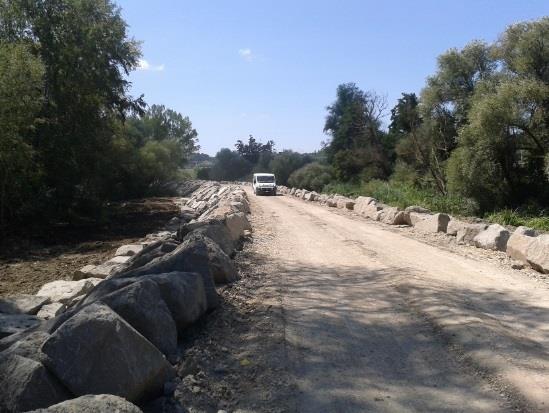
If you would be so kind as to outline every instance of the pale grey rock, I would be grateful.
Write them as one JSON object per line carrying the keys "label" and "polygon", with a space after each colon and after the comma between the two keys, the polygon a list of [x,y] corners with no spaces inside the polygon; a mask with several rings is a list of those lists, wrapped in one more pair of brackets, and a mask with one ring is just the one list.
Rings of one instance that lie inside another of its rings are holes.
{"label": "pale grey rock", "polygon": [[28,294],[19,294],[0,298],[0,313],[11,314],[22,314],[35,315],[43,305],[47,304],[50,300],[49,297],[45,297]]}
{"label": "pale grey rock", "polygon": [[137,254],[143,250],[144,246],[141,244],[129,244],[119,247],[116,251],[115,256],[132,256]]}
{"label": "pale grey rock", "polygon": [[99,278],[88,278],[83,280],[73,281],[58,280],[44,284],[37,294],[39,296],[48,297],[53,302],[69,303],[75,298],[87,293],[93,289],[96,284],[103,280]]}
{"label": "pale grey rock", "polygon": [[509,230],[498,224],[492,224],[487,228],[483,231],[478,234],[474,239],[474,245],[479,248],[494,250],[505,251],[506,249],[507,242],[510,236]]}
{"label": "pale grey rock", "polygon": [[38,319],[48,320],[53,318],[62,313],[67,307],[66,305],[62,303],[57,302],[55,303],[47,304],[43,306],[37,314]]}

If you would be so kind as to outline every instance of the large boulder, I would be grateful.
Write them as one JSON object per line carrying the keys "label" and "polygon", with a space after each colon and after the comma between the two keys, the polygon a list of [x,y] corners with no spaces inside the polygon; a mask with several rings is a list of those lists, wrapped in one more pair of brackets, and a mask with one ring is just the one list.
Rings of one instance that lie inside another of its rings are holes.
{"label": "large boulder", "polygon": [[545,273],[549,273],[549,234],[544,234],[536,237],[534,242],[530,245],[527,251],[527,262],[535,269],[540,272]]}
{"label": "large boulder", "polygon": [[526,263],[527,259],[528,250],[531,244],[535,241],[535,237],[537,236],[536,231],[530,228],[524,226],[520,226],[511,234],[507,243],[506,250],[507,255],[512,258],[519,261]]}
{"label": "large boulder", "polygon": [[474,240],[478,234],[479,234],[487,228],[487,225],[483,223],[464,223],[464,225],[457,231],[456,236],[456,242],[459,244],[463,244],[474,245]]}
{"label": "large boulder", "polygon": [[187,235],[183,243],[193,244],[196,246],[196,250],[202,250],[207,253],[208,267],[211,277],[216,284],[223,284],[235,281],[238,277],[238,273],[230,257],[211,239],[203,234],[198,232],[194,232]]}
{"label": "large boulder", "polygon": [[178,232],[178,239],[183,240],[186,235],[194,231],[202,234],[213,240],[217,244],[218,244],[225,253],[231,257],[234,253],[236,248],[236,244],[232,238],[228,228],[224,224],[223,222],[216,220],[210,220],[212,221],[199,222],[182,225]]}
{"label": "large boulder", "polygon": [[42,346],[42,351],[45,356],[44,363],[74,395],[109,393],[123,397],[133,402],[145,401],[163,393],[163,384],[174,376],[173,368],[166,360],[160,351],[122,318],[107,306],[99,303],[94,303],[82,309],[60,326]]}
{"label": "large boulder", "polygon": [[177,348],[177,331],[175,323],[167,306],[161,296],[159,288],[155,282],[149,279],[143,279],[102,297],[101,301],[106,304],[153,344],[166,355],[170,355],[175,353]]}
{"label": "large boulder", "polygon": [[22,334],[7,348],[2,351],[1,355],[16,355],[34,360],[40,362],[43,360],[43,355],[40,350],[42,344],[51,336],[48,332],[39,330],[30,331],[26,334]]}
{"label": "large boulder", "polygon": [[364,215],[364,211],[366,207],[372,203],[373,203],[377,202],[375,198],[360,196],[355,200],[354,211],[362,215]]}
{"label": "large boulder", "polygon": [[351,199],[341,197],[343,198],[339,198],[337,202],[337,208],[342,209],[344,209],[353,210],[355,205],[355,201]]}
{"label": "large boulder", "polygon": [[498,224],[492,224],[487,228],[476,236],[475,236],[473,241],[475,246],[479,248],[494,250],[505,251],[506,247],[510,234],[508,230],[502,226]]}
{"label": "large boulder", "polygon": [[383,209],[382,221],[387,224],[392,225],[406,225],[407,221],[405,212],[396,207],[388,207]]}
{"label": "large boulder", "polygon": [[416,222],[411,218],[416,216],[414,212],[413,212],[409,214],[410,220],[409,222],[414,222],[414,227],[423,232],[429,233],[446,232],[447,228],[450,218],[447,214],[439,213],[431,215],[429,214],[422,214],[424,218]]}
{"label": "large boulder", "polygon": [[27,413],[142,413],[142,410],[133,404],[120,397],[109,394],[101,394],[97,395],[87,395],[83,396],[56,404],[44,409],[35,410]]}
{"label": "large boulder", "polygon": [[[213,240],[208,247],[205,236],[197,234],[198,235],[185,239],[174,251],[157,258],[143,266],[124,273],[119,276],[125,278],[137,277],[150,274],[157,274],[173,272],[190,272],[197,273],[203,278],[202,287],[206,294],[208,311],[214,308],[218,305],[218,297],[214,283],[214,274],[220,277],[220,272],[224,270],[229,271],[231,268],[226,265],[222,266],[222,257],[227,257],[220,254],[210,253],[210,251],[223,251],[215,249],[212,245]],[[228,279],[233,276],[227,272],[223,275]]]}
{"label": "large boulder", "polygon": [[338,205],[338,200],[335,198],[330,198],[326,200],[326,205],[329,207],[337,207]]}
{"label": "large boulder", "polygon": [[238,241],[244,234],[245,230],[251,231],[251,226],[245,214],[240,212],[227,215],[225,219],[225,224],[228,229],[230,234],[233,241]]}
{"label": "large boulder", "polygon": [[44,320],[48,320],[53,318],[62,313],[67,307],[65,304],[56,302],[58,303],[45,304],[38,312],[36,316],[40,319]]}
{"label": "large boulder", "polygon": [[70,397],[69,393],[59,382],[54,376],[50,374],[40,362],[14,354],[4,355],[3,353],[0,357],[0,412],[23,412],[46,407],[64,400]]}
{"label": "large boulder", "polygon": [[15,334],[22,332],[39,324],[40,320],[36,316],[25,314],[8,314],[0,313],[0,339],[10,335]]}
{"label": "large boulder", "polygon": [[11,314],[24,314],[35,315],[43,305],[47,304],[50,300],[49,297],[44,297],[27,294],[17,294],[19,295],[8,296],[0,299],[0,313]]}
{"label": "large boulder", "polygon": [[47,297],[53,302],[70,303],[77,297],[86,294],[93,289],[95,285],[102,281],[100,278],[88,278],[77,281],[70,281],[60,280],[54,281],[44,284],[37,294],[38,296]]}
{"label": "large boulder", "polygon": [[158,285],[162,298],[167,305],[179,331],[180,332],[199,319],[208,309],[208,304],[202,276],[196,273],[174,272],[169,273],[148,275],[145,277],[152,280]]}
{"label": "large boulder", "polygon": [[379,216],[378,212],[382,210],[383,206],[373,199],[371,202],[367,203],[365,201],[361,202],[360,210],[358,212],[362,215],[368,218],[376,220]]}
{"label": "large boulder", "polygon": [[457,235],[458,231],[462,229],[467,223],[463,221],[456,219],[452,217],[449,222],[447,226],[447,230],[446,232],[448,235],[455,236]]}

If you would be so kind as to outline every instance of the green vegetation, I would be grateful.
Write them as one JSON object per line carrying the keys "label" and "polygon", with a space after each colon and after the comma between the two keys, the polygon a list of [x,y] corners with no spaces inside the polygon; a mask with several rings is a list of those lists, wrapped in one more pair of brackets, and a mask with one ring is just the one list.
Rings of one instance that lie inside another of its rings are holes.
{"label": "green vegetation", "polygon": [[[339,85],[335,102],[329,106],[324,130],[331,138],[325,146],[328,164],[333,167],[338,182],[325,187],[324,191],[358,195],[365,194],[400,207],[418,204],[434,210],[461,215],[482,214],[497,222],[525,224],[544,229],[547,224],[546,208],[549,204],[549,18],[545,17],[539,20],[509,26],[494,45],[474,40],[462,49],[451,49],[439,57],[437,73],[429,77],[419,97],[412,93],[404,93],[391,112],[391,122],[387,131],[381,129],[381,120],[385,111],[385,101],[374,92],[364,92],[352,83]],[[529,213],[510,212],[520,210],[527,204]]]}
{"label": "green vegetation", "polygon": [[4,231],[8,225],[39,217],[42,223],[52,220],[69,220],[78,215],[99,215],[104,201],[161,193],[169,180],[181,178],[180,169],[190,154],[198,149],[197,134],[188,118],[163,106],[147,107],[142,97],[129,96],[127,75],[137,67],[140,56],[140,44],[129,37],[119,9],[111,1],[77,0],[48,0],[40,1],[0,0],[0,231]]}
{"label": "green vegetation", "polygon": [[332,167],[315,162],[306,165],[294,171],[290,176],[288,180],[289,185],[294,187],[303,188],[319,192],[333,179],[333,172]]}
{"label": "green vegetation", "polygon": [[444,212],[459,216],[470,216],[474,214],[476,210],[476,205],[469,200],[463,198],[452,196],[439,194],[435,191],[427,189],[421,189],[412,185],[391,181],[373,180],[366,183],[359,184],[347,183],[332,183],[324,187],[323,192],[332,193],[336,193],[348,196],[368,196],[373,197],[384,203],[402,208],[413,205],[420,205],[433,211]]}

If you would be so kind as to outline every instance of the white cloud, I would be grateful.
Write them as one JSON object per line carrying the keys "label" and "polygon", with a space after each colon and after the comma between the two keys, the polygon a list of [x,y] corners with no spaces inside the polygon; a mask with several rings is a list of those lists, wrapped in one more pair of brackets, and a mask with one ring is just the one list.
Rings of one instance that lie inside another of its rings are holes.
{"label": "white cloud", "polygon": [[242,49],[239,49],[238,53],[242,59],[243,58],[246,61],[250,62],[251,61],[254,59],[254,56],[251,50],[252,49],[246,48]]}
{"label": "white cloud", "polygon": [[138,70],[147,71],[162,71],[166,68],[164,64],[158,65],[151,65],[147,60],[143,59],[139,59],[137,68]]}

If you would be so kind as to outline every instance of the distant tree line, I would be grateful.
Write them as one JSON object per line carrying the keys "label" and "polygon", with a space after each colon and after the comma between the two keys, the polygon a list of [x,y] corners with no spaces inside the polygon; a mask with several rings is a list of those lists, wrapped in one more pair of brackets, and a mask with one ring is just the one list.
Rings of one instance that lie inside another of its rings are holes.
{"label": "distant tree line", "polygon": [[223,148],[217,153],[213,160],[213,166],[198,168],[197,173],[197,178],[219,180],[251,180],[252,173],[275,173],[278,185],[292,185],[302,187],[310,187],[319,191],[333,179],[332,168],[322,161],[323,153],[302,154],[291,150],[275,151],[275,142],[269,139],[264,145],[251,135],[247,141],[237,140],[234,150]]}
{"label": "distant tree line", "polygon": [[338,181],[356,183],[391,179],[431,191],[442,196],[460,196],[474,201],[477,211],[482,212],[504,207],[515,207],[527,204],[539,208],[548,207],[549,201],[549,18],[512,25],[492,44],[474,40],[462,49],[451,49],[438,57],[438,68],[435,74],[429,77],[419,97],[412,93],[404,93],[390,113],[389,130],[382,129],[382,120],[386,110],[386,100],[374,92],[362,91],[353,83],[339,85],[335,102],[329,106],[324,131],[331,137],[325,146],[326,158]]}
{"label": "distant tree line", "polygon": [[147,106],[142,97],[130,97],[127,75],[136,68],[141,55],[139,43],[128,37],[126,24],[112,0],[0,0],[0,230],[9,223],[33,216],[42,218],[68,219],[77,214],[94,214],[105,201],[158,193],[168,181],[175,178],[188,156],[198,149],[197,134],[188,118],[161,105]]}

